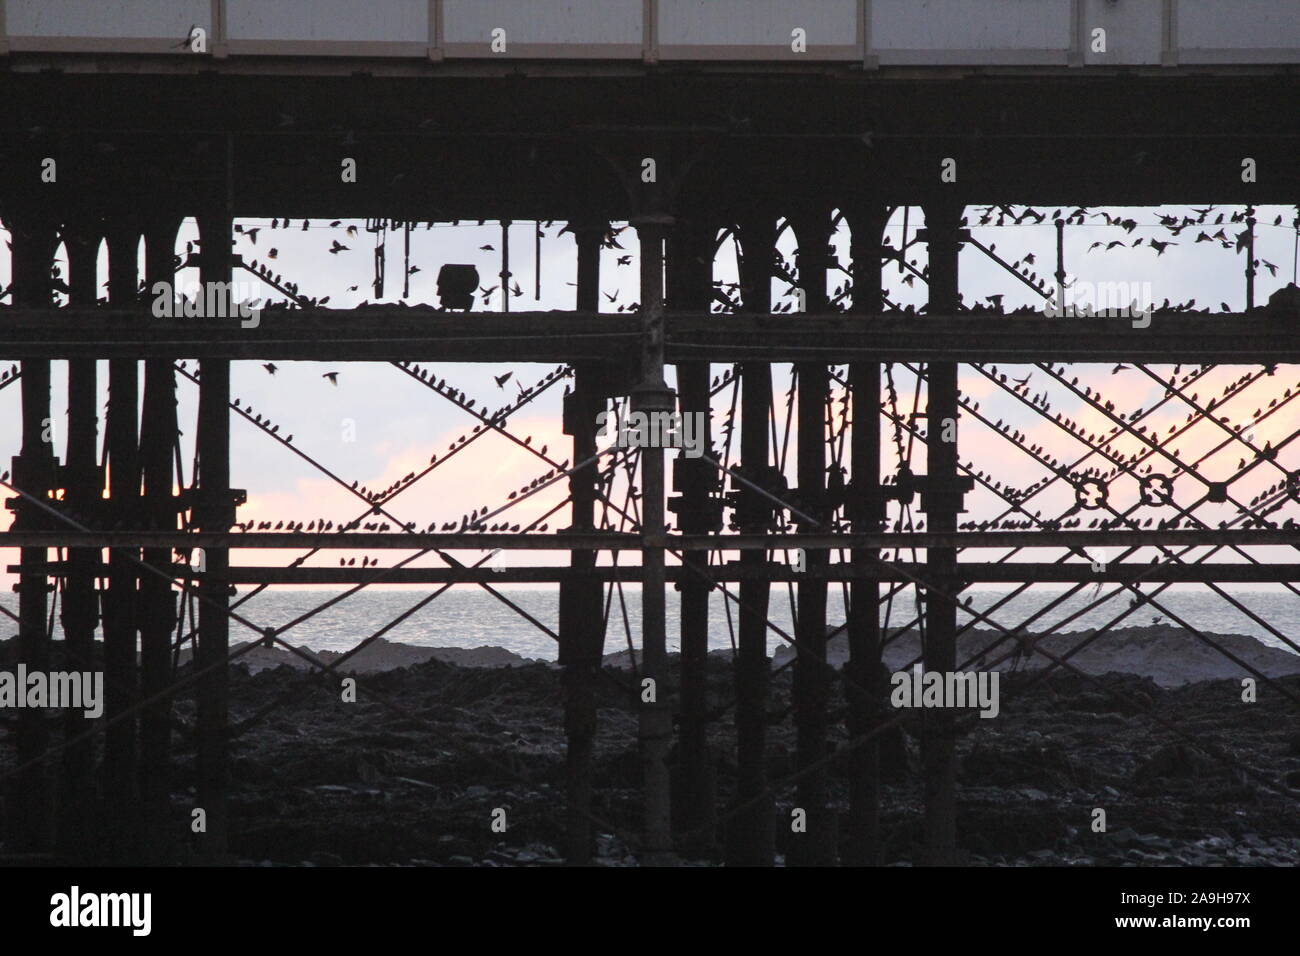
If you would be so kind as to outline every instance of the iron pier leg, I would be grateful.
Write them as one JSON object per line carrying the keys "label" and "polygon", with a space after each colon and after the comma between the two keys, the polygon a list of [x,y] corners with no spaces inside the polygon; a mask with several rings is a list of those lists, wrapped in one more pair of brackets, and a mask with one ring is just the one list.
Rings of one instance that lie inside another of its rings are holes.
{"label": "iron pier leg", "polygon": [[[592,797],[592,764],[597,721],[594,681],[601,662],[605,635],[601,583],[593,576],[560,582],[560,662],[564,669],[567,791],[566,856],[570,865],[586,865],[591,863],[593,838],[590,821]],[[565,430],[573,436],[575,466],[596,454],[595,417],[604,401],[598,387],[599,369],[587,363],[576,366],[574,391],[565,398]],[[596,312],[599,308],[600,245],[608,229],[608,222],[572,224],[578,248],[577,310]],[[579,532],[594,530],[599,461],[571,474],[569,485],[572,502],[572,531]],[[573,550],[570,559],[575,573],[595,568],[596,552],[588,550]]]}
{"label": "iron pier leg", "polygon": [[[726,831],[726,864],[733,866],[771,866],[774,861],[774,805],[767,787],[766,754],[767,710],[770,678],[767,651],[767,622],[771,583],[765,579],[745,579],[739,583],[738,644],[735,679],[736,693],[737,774],[735,804],[739,808]],[[770,465],[769,414],[772,397],[771,365],[752,360],[741,365],[740,471],[756,483]],[[737,230],[742,252],[740,275],[744,312],[761,315],[771,313],[771,284],[776,236],[774,216],[754,215],[742,221]],[[735,520],[741,533],[767,533],[772,507],[748,486],[734,485],[740,494]],[[740,564],[748,569],[765,569],[769,564],[766,552],[750,550],[741,553]]]}
{"label": "iron pier leg", "polygon": [[[671,856],[671,788],[667,760],[673,736],[666,653],[664,459],[663,448],[641,448],[642,531],[642,686],[638,703],[639,733],[644,772],[644,862],[652,866],[668,862]],[[663,279],[664,245],[673,221],[665,214],[649,214],[632,221],[640,240],[640,308],[643,321],[642,381],[632,393],[632,410],[650,415],[674,411],[676,400],[664,381]]]}
{"label": "iron pier leg", "polygon": [[[97,454],[98,436],[98,398],[97,363],[96,359],[72,359],[67,362],[68,422],[64,476],[65,504],[70,514],[80,525],[94,527],[98,522],[103,487]],[[94,776],[95,742],[91,738],[66,746],[62,760],[59,831],[59,855],[64,864],[90,863],[98,843],[94,826],[96,795]],[[69,669],[85,672],[102,669],[95,657],[95,631],[100,619],[96,583],[100,560],[99,549],[79,548],[68,551],[68,571],[64,588],[61,618]],[[97,304],[97,262],[101,233],[98,224],[81,223],[65,231],[70,305],[85,307]],[[69,708],[64,717],[65,740],[72,740],[91,730],[94,723],[79,709]]]}
{"label": "iron pier leg", "polygon": [[[957,363],[929,363],[927,390],[927,531],[942,533],[955,533],[961,501],[955,485],[958,474],[958,445],[956,439],[958,410]],[[932,865],[950,865],[956,862],[956,750],[954,713],[949,708],[929,708],[922,710],[922,746],[925,781],[925,863]],[[924,664],[926,671],[952,672],[956,666],[956,594],[959,588],[956,550],[951,548],[927,548],[926,574],[931,586],[926,595],[926,642]],[[941,200],[924,206],[929,248],[929,313],[952,314],[958,310],[958,264],[962,204]],[[952,442],[943,440],[944,429],[951,427]]]}
{"label": "iron pier leg", "polygon": [[[877,533],[883,524],[883,502],[880,496],[880,452],[881,430],[880,400],[881,364],[860,362],[849,365],[849,379],[852,402],[850,516],[853,533]],[[878,581],[857,579],[851,583],[848,622],[849,661],[846,667],[849,740],[865,735],[882,718],[885,689],[881,680],[881,642]],[[856,867],[881,863],[879,741],[874,739],[850,752],[848,764],[850,801],[844,863]],[[864,318],[882,310],[881,237],[888,218],[882,204],[865,204],[850,216],[853,294],[852,312]],[[851,557],[856,567],[878,567],[879,549],[855,549]]]}
{"label": "iron pier leg", "polygon": [[[794,835],[789,856],[790,865],[834,865],[837,844],[835,820],[828,807],[827,733],[830,671],[825,662],[827,641],[826,626],[827,584],[825,578],[801,580],[798,586],[797,657],[794,667],[794,692],[797,733],[797,770],[821,765],[802,776],[797,785],[797,805],[806,811],[807,832]],[[798,376],[797,413],[797,476],[799,509],[816,521],[796,518],[797,530],[810,533],[827,530],[829,515],[825,507],[828,370],[824,364],[801,362],[796,365]],[[798,282],[805,296],[805,308],[816,315],[825,311],[830,229],[830,213],[819,210],[790,217],[800,246],[797,255]],[[810,573],[829,565],[829,552],[824,549],[809,549],[805,556],[805,567]]]}
{"label": "iron pier leg", "polygon": [[[138,548],[113,548],[109,556],[109,586],[104,598],[105,720],[114,721],[105,731],[103,774],[104,778],[105,848],[111,861],[121,863],[136,860],[140,834],[137,764],[136,715],[118,719],[138,701],[137,667],[139,616],[137,587],[139,578]],[[115,523],[127,529],[140,527],[139,386],[137,360],[117,358],[109,360],[109,399],[106,423],[111,511]],[[133,307],[139,302],[138,251],[140,230],[122,219],[108,225],[109,299],[112,306]]]}
{"label": "iron pier leg", "polygon": [[[707,582],[708,555],[703,552],[686,552],[681,563],[697,573],[689,573],[680,583],[681,690],[678,783],[674,796],[675,830],[689,836],[682,847],[695,855],[704,855],[713,847],[715,819],[715,785],[707,747],[707,682],[710,586]],[[670,307],[678,311],[707,312],[711,301],[712,263],[712,230],[701,220],[679,221],[670,244],[667,275]],[[674,485],[680,495],[669,504],[677,514],[676,527],[683,533],[704,534],[718,531],[708,507],[719,478],[711,462],[679,453],[674,459]],[[707,454],[711,454],[710,401],[710,365],[706,362],[677,363],[677,382],[684,428],[689,416],[692,432]],[[702,431],[693,425],[698,420],[703,426]]]}
{"label": "iron pier leg", "polygon": [[[223,663],[229,654],[229,549],[217,546],[204,551],[205,571],[199,589],[197,668],[208,671],[198,685],[198,806],[206,813],[206,833],[201,836],[201,858],[211,864],[224,862],[228,845],[229,738],[228,717],[229,667]],[[199,465],[198,483],[200,496],[195,522],[202,531],[227,532],[235,520],[230,488],[230,361],[221,359],[206,359],[199,362],[200,378],[197,437]],[[209,212],[198,219],[201,241],[200,279],[206,289],[209,283],[231,281],[231,218],[227,209],[222,212]]]}
{"label": "iron pier leg", "polygon": [[[141,441],[146,520],[150,529],[174,532],[177,518],[173,482],[173,456],[177,431],[175,380],[171,358],[146,360]],[[171,701],[165,697],[145,709],[142,714],[140,783],[146,863],[157,865],[165,862],[174,843],[169,826],[170,729]],[[171,636],[176,620],[176,603],[170,580],[146,572],[140,583],[142,696],[147,699],[162,691],[171,682]],[[172,282],[175,237],[180,222],[174,219],[161,219],[151,223],[146,234],[146,285],[149,296],[157,282]],[[144,549],[144,562],[168,574],[172,563],[169,548]]]}
{"label": "iron pier leg", "polygon": [[[9,844],[18,852],[43,853],[52,849],[53,806],[49,767],[44,759],[50,741],[45,714],[39,709],[22,709],[18,715],[16,738],[18,764],[36,761],[12,779]],[[21,364],[22,448],[13,463],[13,484],[25,493],[43,500],[55,481],[50,411],[51,366],[48,359],[23,359]],[[11,220],[13,302],[30,307],[51,306],[50,268],[56,241],[54,224],[37,216],[20,216]],[[48,589],[44,568],[49,554],[45,547],[24,547],[20,550],[18,659],[30,671],[50,671],[51,643],[47,629]],[[15,506],[15,527],[22,529],[46,529],[59,527],[47,514],[22,499]]]}

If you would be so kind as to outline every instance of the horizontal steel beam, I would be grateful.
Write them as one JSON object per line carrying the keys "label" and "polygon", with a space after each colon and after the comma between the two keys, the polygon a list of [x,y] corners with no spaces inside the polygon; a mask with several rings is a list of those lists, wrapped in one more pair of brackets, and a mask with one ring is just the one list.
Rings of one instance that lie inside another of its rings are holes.
{"label": "horizontal steel beam", "polygon": [[[222,579],[237,585],[433,585],[453,583],[554,583],[576,580],[633,583],[641,581],[642,569],[637,564],[579,569],[563,566],[397,568],[234,566]],[[1267,583],[1300,582],[1300,564],[1201,563],[1197,564],[1109,564],[1095,571],[1090,563],[982,562],[961,564],[960,577],[967,584],[990,583]],[[845,563],[809,567],[804,570],[780,561],[758,566],[729,563],[708,568],[708,577],[715,581],[767,580],[776,582],[869,580],[900,583],[925,578],[926,564],[907,562],[889,566],[867,566]],[[667,568],[668,579],[675,583],[699,578],[690,568],[679,565]],[[59,578],[69,573],[66,561],[35,567],[33,572]],[[181,564],[169,569],[175,579],[197,581],[205,576]],[[101,565],[95,576],[107,576],[108,565]],[[20,568],[14,564],[7,569],[15,574]]]}
{"label": "horizontal steel beam", "polygon": [[[448,313],[425,307],[374,306],[347,310],[264,310],[255,326],[245,327],[240,319],[156,318],[146,310],[0,308],[0,359],[148,357],[330,361],[555,362],[624,360],[634,354],[642,326],[636,314],[558,312],[496,313]],[[1250,313],[1154,313],[1147,327],[1135,327],[1131,318],[1090,319],[980,314],[933,316],[893,312],[872,316],[794,314],[790,315],[669,314],[666,326],[666,359],[671,362],[694,360],[715,362],[823,360],[833,365],[850,361],[926,361],[1201,362],[1254,364],[1300,362],[1300,323],[1257,309]]]}
{"label": "horizontal steel beam", "polygon": [[[589,550],[632,551],[641,549],[646,541],[640,535],[614,532],[562,533],[415,533],[351,532],[318,534],[302,532],[153,532],[131,531],[98,532],[0,531],[0,548],[34,547],[127,548],[347,549],[352,550]],[[855,548],[897,550],[931,547],[964,548],[1065,548],[1110,547],[1279,546],[1300,548],[1300,528],[1250,529],[1204,529],[968,531],[949,533],[914,532],[850,533],[687,535],[670,534],[652,541],[677,551],[722,551]]]}

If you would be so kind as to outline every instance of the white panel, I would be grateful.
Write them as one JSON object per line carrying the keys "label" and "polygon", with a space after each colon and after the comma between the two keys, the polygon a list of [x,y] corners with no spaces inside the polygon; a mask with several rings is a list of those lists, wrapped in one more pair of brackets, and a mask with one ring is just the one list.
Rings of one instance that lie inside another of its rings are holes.
{"label": "white panel", "polygon": [[189,34],[191,27],[200,26],[210,30],[211,5],[209,0],[5,0],[6,32],[11,36],[133,38],[175,38],[178,43]]}
{"label": "white panel", "polygon": [[[1156,0],[1085,0],[1081,45],[1085,63],[1092,65],[1119,64],[1160,64],[1163,34],[1163,4]],[[1105,53],[1092,53],[1093,29],[1105,29]]]}
{"label": "white panel", "polygon": [[1185,50],[1206,49],[1232,49],[1237,50],[1288,49],[1294,54],[1300,51],[1300,0],[1181,0],[1178,7],[1178,45]]}
{"label": "white panel", "polygon": [[662,46],[775,46],[789,48],[794,28],[805,29],[810,54],[817,45],[852,46],[857,43],[857,0],[823,0],[796,2],[789,0],[659,0],[659,41]]}
{"label": "white panel", "polygon": [[277,0],[227,0],[227,35],[231,40],[371,41],[428,43],[428,0]]}
{"label": "white panel", "polygon": [[[1071,8],[1070,0],[872,0],[871,46],[873,50],[967,50],[990,51],[1021,50],[1065,50],[1069,48]],[[1159,0],[1142,0],[1157,6]]]}
{"label": "white panel", "polygon": [[443,37],[448,44],[489,44],[493,29],[502,28],[506,31],[508,53],[510,43],[533,44],[627,44],[641,46],[643,33],[643,8],[641,0],[475,0],[444,0]]}

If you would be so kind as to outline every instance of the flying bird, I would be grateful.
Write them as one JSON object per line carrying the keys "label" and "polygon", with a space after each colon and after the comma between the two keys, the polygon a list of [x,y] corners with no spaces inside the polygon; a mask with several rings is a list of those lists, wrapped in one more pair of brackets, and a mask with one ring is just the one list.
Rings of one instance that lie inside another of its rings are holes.
{"label": "flying bird", "polygon": [[264,363],[263,367],[269,374],[274,375],[278,368],[274,363]]}
{"label": "flying bird", "polygon": [[337,386],[338,372],[327,372],[322,375],[322,377],[328,379],[332,385]]}

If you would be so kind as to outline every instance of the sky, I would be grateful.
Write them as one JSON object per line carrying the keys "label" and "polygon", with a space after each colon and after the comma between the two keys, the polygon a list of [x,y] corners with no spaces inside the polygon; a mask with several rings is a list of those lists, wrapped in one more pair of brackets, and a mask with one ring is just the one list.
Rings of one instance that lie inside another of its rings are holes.
{"label": "sky", "polygon": [[[445,456],[461,436],[470,437],[476,421],[406,371],[384,363],[276,362],[273,375],[258,361],[232,363],[232,397],[278,424],[280,434],[349,483],[379,490]],[[1127,282],[1150,291],[1150,298],[1240,311],[1245,304],[1244,254],[1195,237],[1224,229],[1230,240],[1244,227],[1229,220],[1241,207],[1214,207],[1201,224],[1173,236],[1160,217],[1200,217],[1202,207],[1095,209],[1085,223],[1066,226],[1065,269],[1080,282]],[[1050,473],[989,425],[1000,421],[1045,459],[1071,463],[1090,447],[1029,407],[1029,401],[1045,402],[1090,435],[1114,426],[1041,368],[962,366],[959,386],[972,406],[960,420],[960,458],[992,484],[1024,486]],[[359,221],[293,221],[287,229],[268,218],[239,219],[236,249],[246,260],[266,263],[308,295],[340,308],[375,300],[372,251],[380,238]],[[359,500],[254,425],[232,415],[232,484],[249,492],[239,521],[352,520],[364,511]],[[481,505],[495,508],[550,468],[538,458],[494,433],[474,441],[392,502],[393,512],[420,527],[454,521]],[[475,312],[500,309],[501,226],[461,222],[413,229],[409,296],[403,298],[403,230],[388,231],[385,302],[436,303],[435,279],[443,263],[474,263],[491,295],[477,297]],[[520,291],[509,300],[512,311],[574,308],[576,253],[562,223],[543,224],[540,261],[534,255],[534,223],[509,228],[513,277]],[[1007,262],[1018,262],[1052,288],[1057,243],[1050,208],[1045,223],[979,222],[984,206],[967,208],[973,236]],[[428,372],[490,409],[503,405],[556,370],[555,365],[427,365]],[[1258,209],[1256,304],[1296,276],[1296,207],[1266,206]],[[1166,386],[1138,370],[1081,364],[1064,370],[1065,384],[1077,377],[1079,390],[1099,390],[1125,414],[1161,401]],[[960,256],[961,288],[967,306],[1001,294],[1004,309],[1043,304],[1043,298],[977,249],[967,245]],[[561,397],[568,379],[559,378],[510,419],[510,430],[559,462],[573,457],[560,428]],[[635,231],[626,228],[602,257],[601,311],[614,312],[638,300]],[[1283,366],[1215,408],[1233,427],[1300,386],[1300,368]],[[1300,465],[1300,451],[1288,448],[1231,485],[1243,503]],[[1252,369],[1225,366],[1205,373],[1183,366],[1175,381],[1193,373],[1188,389],[1204,403]],[[886,267],[885,295],[899,308],[925,304],[925,282],[893,264]],[[0,389],[0,449],[6,460],[19,448],[19,387]],[[178,381],[185,481],[190,480],[197,387],[182,375]],[[1209,452],[1228,433],[1205,421],[1172,442],[1185,462]],[[1234,439],[1198,467],[1210,481],[1230,478],[1252,454]],[[564,499],[563,481],[499,518],[527,526]],[[775,427],[780,443],[793,450],[798,432],[785,418],[789,367],[775,368]],[[1291,406],[1255,427],[1255,447],[1281,443],[1300,421]],[[1184,423],[1190,408],[1175,396],[1141,423],[1164,436]],[[1053,518],[1071,506],[1074,492],[1059,481],[1025,507]],[[966,521],[986,521],[1006,509],[993,492],[979,485],[967,499]],[[915,371],[900,363],[892,368],[900,416],[908,422],[917,390]],[[56,448],[62,455],[66,404],[66,366],[55,361],[53,399]],[[886,234],[895,248],[913,239],[924,215],[914,208],[895,212]],[[1123,476],[1111,484],[1109,501],[1122,511],[1138,498],[1138,480]],[[736,281],[735,247],[724,240],[713,270],[716,284]],[[714,432],[720,444],[733,389],[725,385],[714,398]],[[882,442],[886,475],[897,470],[899,448],[887,421]],[[924,443],[903,433],[903,453],[924,473]],[[559,554],[507,554],[511,563],[566,563]],[[1175,483],[1177,501],[1195,501],[1200,483],[1184,476]],[[841,265],[848,267],[849,230],[842,223],[833,241]],[[1011,382],[1029,375],[1022,401],[994,383],[1003,374]],[[272,552],[234,552],[234,563],[272,564]],[[343,558],[401,560],[407,551],[342,553]],[[250,296],[280,297],[247,272]],[[906,259],[925,270],[925,244],[909,245]],[[198,236],[188,220],[176,240],[179,254]],[[793,265],[795,241],[785,229],[778,248]],[[774,302],[792,303],[786,282],[774,279]],[[845,285],[847,274],[833,270],[827,284],[832,296]],[[563,509],[545,522],[552,532],[569,524]],[[1113,447],[1127,455],[1140,447],[1134,439],[1120,439]],[[178,273],[178,286],[198,281],[196,268]],[[1169,509],[1147,508],[1136,514],[1158,521]],[[1150,366],[1161,381],[1175,373],[1172,365]],[[1155,459],[1153,472],[1169,473],[1174,465]],[[0,284],[9,284],[8,263],[0,260]],[[338,564],[338,551],[310,563]],[[1212,524],[1231,512],[1204,510]],[[2,554],[5,566],[17,561],[16,550]],[[1130,231],[1105,219],[1137,222]],[[101,253],[101,282],[106,280],[106,253]],[[101,401],[108,374],[101,362]],[[1169,242],[1158,255],[1150,241]],[[728,460],[736,461],[738,431]],[[891,511],[891,524],[909,520]],[[1102,464],[1095,455],[1079,467]]]}

